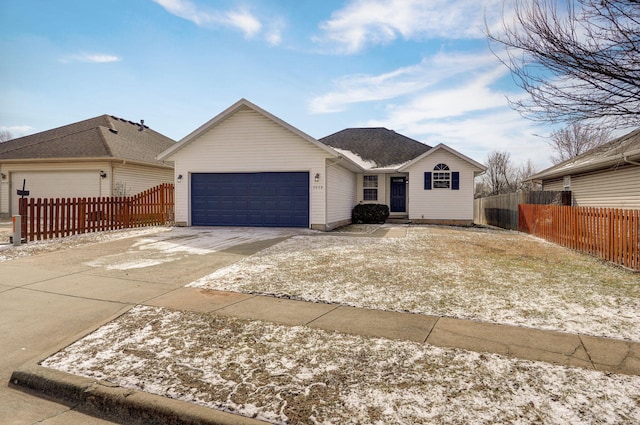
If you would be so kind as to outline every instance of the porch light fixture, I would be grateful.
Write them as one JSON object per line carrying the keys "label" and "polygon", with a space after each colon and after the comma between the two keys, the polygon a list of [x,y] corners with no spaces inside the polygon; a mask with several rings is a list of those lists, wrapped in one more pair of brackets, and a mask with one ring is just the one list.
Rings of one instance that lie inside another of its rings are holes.
{"label": "porch light fixture", "polygon": [[314,178],[315,182],[319,182],[320,178],[320,174],[318,173],[316,173]]}
{"label": "porch light fixture", "polygon": [[4,173],[0,173],[0,178],[5,179],[7,175]]}
{"label": "porch light fixture", "polygon": [[102,179],[105,179],[107,176],[106,172],[102,170],[101,169],[99,174]]}
{"label": "porch light fixture", "polygon": [[180,183],[181,183],[183,177],[182,174],[179,174],[177,177],[177,182]]}

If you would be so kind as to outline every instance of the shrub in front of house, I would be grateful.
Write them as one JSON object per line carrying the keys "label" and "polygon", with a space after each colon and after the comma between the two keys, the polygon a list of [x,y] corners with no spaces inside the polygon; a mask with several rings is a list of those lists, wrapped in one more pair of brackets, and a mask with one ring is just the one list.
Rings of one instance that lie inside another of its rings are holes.
{"label": "shrub in front of house", "polygon": [[378,223],[384,223],[389,215],[389,206],[382,204],[360,204],[355,206],[352,212],[352,222],[355,223],[371,224]]}

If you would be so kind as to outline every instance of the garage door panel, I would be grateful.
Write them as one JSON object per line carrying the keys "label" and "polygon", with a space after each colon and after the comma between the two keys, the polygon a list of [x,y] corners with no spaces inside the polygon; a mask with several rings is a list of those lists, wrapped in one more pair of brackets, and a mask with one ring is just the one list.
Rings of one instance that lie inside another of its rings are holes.
{"label": "garage door panel", "polygon": [[25,189],[30,191],[30,198],[63,198],[96,197],[101,196],[101,187],[99,174],[97,170],[93,171],[85,170],[77,170],[73,171],[27,171],[13,172],[11,177],[12,185],[10,194],[11,198],[11,214],[18,214],[19,208],[19,197],[16,192],[17,189],[22,189],[23,180],[26,180],[26,184]]}
{"label": "garage door panel", "polygon": [[309,223],[309,172],[275,172],[273,173],[202,173],[192,174],[191,185],[192,225],[202,225],[308,227]]}

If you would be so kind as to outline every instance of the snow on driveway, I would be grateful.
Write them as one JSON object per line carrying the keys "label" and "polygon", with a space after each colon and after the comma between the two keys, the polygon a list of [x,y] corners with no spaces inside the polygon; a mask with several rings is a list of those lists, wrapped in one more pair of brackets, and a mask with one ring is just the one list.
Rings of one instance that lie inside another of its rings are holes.
{"label": "snow on driveway", "polygon": [[178,260],[190,255],[205,255],[224,250],[237,245],[265,240],[288,237],[295,235],[316,233],[306,229],[280,228],[212,227],[192,227],[188,228],[176,227],[167,232],[152,234],[139,238],[127,251],[104,256],[84,264],[94,267],[100,267],[109,270],[125,270],[149,267]]}

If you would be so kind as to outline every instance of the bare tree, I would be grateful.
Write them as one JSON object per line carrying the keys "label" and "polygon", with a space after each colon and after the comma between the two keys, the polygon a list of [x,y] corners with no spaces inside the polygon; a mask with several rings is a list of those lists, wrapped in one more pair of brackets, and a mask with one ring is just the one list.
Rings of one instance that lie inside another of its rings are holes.
{"label": "bare tree", "polygon": [[12,134],[9,130],[5,129],[0,129],[0,143],[13,139],[13,135]]}
{"label": "bare tree", "polygon": [[490,196],[514,192],[521,190],[528,191],[532,190],[531,183],[527,181],[530,176],[536,173],[536,169],[530,159],[517,167],[512,164],[510,153],[496,150],[490,153],[487,158],[487,169],[476,183],[475,194],[476,197]]}
{"label": "bare tree", "polygon": [[526,117],[539,121],[562,122],[596,122],[611,128],[617,126],[627,127],[640,125],[640,0],[566,0],[562,3],[555,0],[514,0],[514,11],[504,9],[501,34],[491,33],[487,26],[488,38],[498,46],[504,48],[506,56],[494,49],[494,53],[510,69],[517,84],[527,92],[528,96],[522,99],[509,99],[511,105]]}
{"label": "bare tree", "polygon": [[552,149],[554,153],[550,158],[553,163],[557,164],[575,157],[608,141],[611,133],[609,129],[595,128],[577,123],[574,123],[564,128],[553,132],[548,143]]}
{"label": "bare tree", "polygon": [[533,182],[529,181],[529,177],[535,174],[537,170],[532,161],[529,158],[527,161],[515,169],[515,190],[529,191],[534,190],[533,186]]}
{"label": "bare tree", "polygon": [[490,153],[487,158],[487,169],[484,174],[485,178],[484,179],[488,189],[489,195],[493,195],[510,192],[513,190],[514,174],[509,153],[495,150]]}

